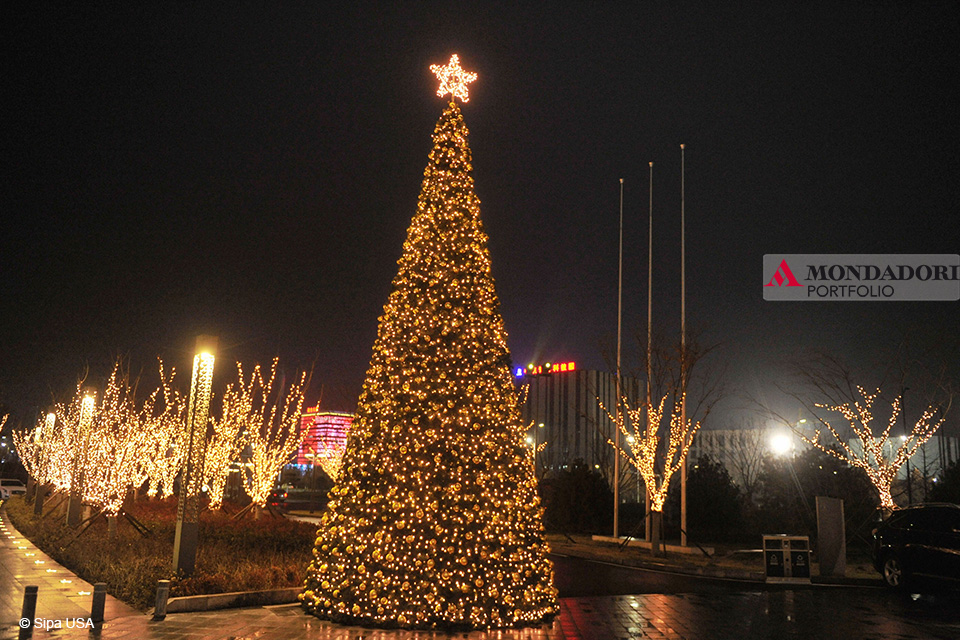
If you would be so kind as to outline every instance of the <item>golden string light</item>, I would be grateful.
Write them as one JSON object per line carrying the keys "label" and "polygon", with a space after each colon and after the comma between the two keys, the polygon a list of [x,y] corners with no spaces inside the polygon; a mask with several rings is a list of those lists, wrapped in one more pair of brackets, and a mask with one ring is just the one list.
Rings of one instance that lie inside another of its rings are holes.
{"label": "golden string light", "polygon": [[223,396],[221,418],[212,418],[212,432],[207,442],[204,478],[207,486],[211,509],[219,508],[222,504],[227,478],[229,474],[231,463],[238,461],[245,446],[243,436],[253,411],[253,396],[246,393],[243,383],[243,375],[241,363],[237,363],[240,382],[229,384]]}
{"label": "golden string light", "polygon": [[870,394],[858,385],[857,390],[863,400],[836,406],[817,403],[818,408],[841,414],[857,437],[861,451],[855,451],[826,419],[820,419],[835,439],[841,450],[826,446],[820,441],[821,431],[817,429],[812,438],[802,433],[798,434],[803,441],[865,472],[877,491],[882,509],[891,510],[897,506],[892,497],[891,488],[900,468],[931,438],[944,422],[945,414],[937,422],[930,422],[937,411],[931,406],[926,409],[891,457],[884,455],[884,449],[888,447],[891,432],[900,414],[901,408],[901,396],[894,398],[890,419],[880,435],[874,435],[872,408],[881,391]]}
{"label": "golden string light", "polygon": [[478,76],[475,72],[467,72],[460,66],[458,54],[452,54],[448,65],[430,65],[430,71],[436,75],[440,83],[437,93],[438,97],[444,97],[447,93],[451,94],[451,101],[459,97],[464,103],[469,102],[467,84],[476,80]]}
{"label": "golden string light", "polygon": [[[669,491],[670,480],[680,470],[692,444],[695,436],[701,425],[688,419],[684,422],[682,415],[683,397],[675,399],[666,433],[662,433],[662,424],[667,396],[665,395],[656,406],[645,404],[633,409],[623,400],[625,411],[616,416],[607,413],[628,442],[632,442],[630,447],[619,447],[611,440],[607,441],[616,451],[635,467],[643,480],[650,499],[650,510],[661,513]],[[661,442],[664,434],[668,437],[665,455],[660,459]]]}
{"label": "golden string light", "polygon": [[327,475],[330,478],[335,481],[339,477],[343,456],[346,446],[346,439],[319,435],[317,439],[315,450],[312,452],[314,464],[319,465]]}
{"label": "golden string light", "polygon": [[[241,450],[245,445],[250,447],[251,455],[248,472],[244,477],[244,489],[256,505],[264,507],[277,475],[299,448],[306,434],[299,429],[304,399],[306,373],[283,394],[283,389],[274,390],[278,360],[274,358],[268,377],[263,377],[260,365],[256,365],[249,379],[245,379],[242,368],[238,362],[238,383],[231,387],[230,410],[230,419],[239,424],[242,431]],[[228,414],[225,404],[225,419]]]}
{"label": "golden string light", "polygon": [[[131,388],[117,361],[100,400],[78,386],[70,402],[56,405],[55,411],[42,418],[32,432],[14,433],[14,441],[29,473],[38,483],[51,483],[56,490],[75,491],[83,501],[110,514],[117,514],[128,490],[153,477],[152,470],[156,463],[155,449],[166,455],[166,446],[150,448],[164,422],[168,431],[182,430],[182,421],[170,417],[183,411],[177,408],[176,397],[163,373],[161,362],[161,388],[154,392],[143,406],[137,408]],[[153,414],[156,400],[161,390],[166,401],[159,418]]]}
{"label": "golden string light", "polygon": [[164,498],[174,495],[174,480],[181,467],[186,451],[186,425],[187,399],[172,385],[176,374],[175,369],[171,369],[169,378],[165,374],[163,363],[159,360],[160,385],[149,397],[141,410],[141,422],[147,435],[144,446],[142,472],[134,486],[140,486],[145,479],[148,483],[147,494],[151,497],[158,496]]}
{"label": "golden string light", "polygon": [[[557,594],[542,525],[542,510],[515,387],[509,369],[509,356],[478,199],[474,191],[468,133],[458,105],[452,100],[437,123],[415,215],[411,222],[388,300],[385,304],[357,412],[350,431],[340,473],[324,512],[301,600],[305,608],[319,617],[362,624],[416,628],[499,628],[539,623],[557,614]],[[440,89],[466,101],[466,89],[441,85]]]}

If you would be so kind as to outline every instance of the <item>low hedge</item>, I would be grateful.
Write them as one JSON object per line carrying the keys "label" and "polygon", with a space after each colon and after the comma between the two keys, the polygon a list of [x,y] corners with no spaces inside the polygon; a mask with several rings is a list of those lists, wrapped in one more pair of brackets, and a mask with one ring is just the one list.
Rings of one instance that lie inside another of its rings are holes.
{"label": "low hedge", "polygon": [[53,514],[38,518],[33,515],[33,507],[18,497],[5,502],[6,513],[17,529],[52,558],[88,582],[105,582],[109,593],[139,609],[149,609],[153,606],[158,579],[171,579],[171,596],[180,596],[301,586],[312,554],[316,526],[266,514],[256,521],[249,513],[242,519],[234,519],[222,511],[201,513],[196,571],[188,578],[179,578],[172,573],[172,560],[177,504],[176,497],[165,500],[141,500],[130,505],[129,513],[150,529],[152,535],[144,537],[123,518],[119,518],[116,537],[109,540],[106,519],[99,518],[91,527],[77,538],[77,530],[65,526],[62,515]]}

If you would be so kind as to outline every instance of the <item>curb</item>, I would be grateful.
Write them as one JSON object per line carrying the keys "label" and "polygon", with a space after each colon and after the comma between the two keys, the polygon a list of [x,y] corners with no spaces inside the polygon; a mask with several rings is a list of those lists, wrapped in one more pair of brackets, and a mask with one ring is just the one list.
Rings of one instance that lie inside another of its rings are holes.
{"label": "curb", "polygon": [[302,587],[290,587],[280,589],[257,591],[249,591],[174,597],[167,601],[166,613],[179,613],[205,611],[221,609],[297,603],[299,594],[303,591]]}
{"label": "curb", "polygon": [[[753,582],[762,585],[766,584],[766,574],[762,571],[753,571],[744,569],[713,567],[704,567],[697,565],[682,564],[680,565],[646,561],[624,558],[617,560],[593,557],[588,554],[579,554],[570,549],[557,550],[556,553],[593,561],[606,562],[641,569],[653,570],[692,576],[739,580]],[[825,576],[813,576],[810,585],[858,586],[881,587],[882,583],[880,579]]]}

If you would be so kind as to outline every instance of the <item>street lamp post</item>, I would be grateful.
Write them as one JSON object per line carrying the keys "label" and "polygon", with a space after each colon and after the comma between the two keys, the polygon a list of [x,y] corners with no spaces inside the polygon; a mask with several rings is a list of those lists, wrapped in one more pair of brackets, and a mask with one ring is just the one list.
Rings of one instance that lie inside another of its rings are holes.
{"label": "street lamp post", "polygon": [[66,525],[73,527],[80,524],[85,476],[84,470],[87,460],[87,451],[89,443],[89,433],[95,410],[95,391],[90,389],[84,395],[81,401],[81,407],[78,432],[80,449],[73,452],[73,463],[71,477],[70,493],[67,506]]}
{"label": "street lamp post", "polygon": [[216,337],[202,335],[197,337],[187,417],[187,455],[181,478],[173,556],[173,571],[186,577],[194,572],[198,539],[199,497],[203,475],[206,434],[211,396],[215,356],[218,344]]}

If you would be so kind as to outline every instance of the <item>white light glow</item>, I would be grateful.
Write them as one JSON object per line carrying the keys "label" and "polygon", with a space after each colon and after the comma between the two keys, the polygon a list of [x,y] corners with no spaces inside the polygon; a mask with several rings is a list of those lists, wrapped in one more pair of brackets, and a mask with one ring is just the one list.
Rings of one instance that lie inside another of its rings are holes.
{"label": "white light glow", "polygon": [[787,433],[778,433],[771,436],[769,442],[770,449],[776,456],[785,455],[791,452],[794,448],[793,439]]}

